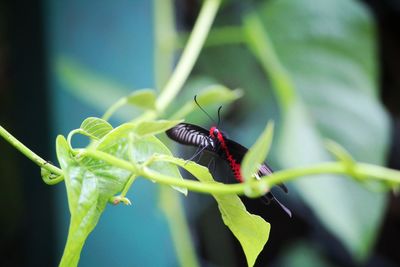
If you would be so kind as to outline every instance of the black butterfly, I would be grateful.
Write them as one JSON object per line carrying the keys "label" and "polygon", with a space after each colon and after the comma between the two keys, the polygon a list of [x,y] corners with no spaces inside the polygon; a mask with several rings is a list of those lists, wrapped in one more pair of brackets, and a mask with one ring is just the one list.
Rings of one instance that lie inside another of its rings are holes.
{"label": "black butterfly", "polygon": [[[177,142],[186,145],[197,147],[199,151],[196,155],[205,150],[209,151],[217,155],[228,163],[235,177],[238,182],[243,182],[243,178],[240,169],[240,165],[245,154],[247,153],[248,149],[238,143],[227,138],[218,128],[214,126],[210,128],[210,131],[196,125],[185,123],[181,123],[166,131],[168,137]],[[279,204],[284,211],[291,217],[291,211],[276,199],[272,192],[267,192],[264,197],[268,204],[272,200]],[[260,177],[268,175],[274,171],[264,162],[259,168],[256,177]],[[288,191],[287,187],[283,184],[279,184],[280,187],[286,194]]]}

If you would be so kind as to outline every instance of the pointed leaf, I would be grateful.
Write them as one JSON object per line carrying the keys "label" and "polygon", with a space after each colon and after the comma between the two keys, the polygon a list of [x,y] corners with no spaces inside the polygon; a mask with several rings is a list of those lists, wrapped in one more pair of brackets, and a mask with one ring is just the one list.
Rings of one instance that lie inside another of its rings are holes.
{"label": "pointed leaf", "polygon": [[273,122],[269,122],[265,129],[256,142],[249,150],[246,154],[241,165],[241,171],[244,178],[247,179],[252,176],[256,173],[259,167],[265,160],[268,154],[271,145],[274,125]]}
{"label": "pointed leaf", "polygon": [[[260,217],[249,213],[240,199],[237,195],[213,195],[217,202],[224,224],[228,227],[238,240],[240,243],[246,256],[248,266],[253,266],[259,254],[268,240],[270,229],[270,224]],[[169,156],[158,156],[157,159],[172,162],[185,169],[201,181],[209,183],[217,183],[213,179],[207,168],[190,161],[188,163],[187,161]]]}
{"label": "pointed leaf", "polygon": [[247,211],[244,205],[238,196],[228,195],[224,195],[222,196],[214,196],[218,203],[219,208],[224,222],[239,241],[245,253],[248,265],[249,266],[254,266],[256,260],[259,254],[263,249],[269,238],[270,229],[271,225],[258,215],[251,214]]}

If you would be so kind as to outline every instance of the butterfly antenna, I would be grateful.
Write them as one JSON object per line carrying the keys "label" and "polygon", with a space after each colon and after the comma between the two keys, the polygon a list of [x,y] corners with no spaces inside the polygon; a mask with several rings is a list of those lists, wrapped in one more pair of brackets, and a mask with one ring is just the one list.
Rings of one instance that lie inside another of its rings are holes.
{"label": "butterfly antenna", "polygon": [[215,123],[215,120],[201,107],[197,100],[197,95],[195,95],[194,98],[194,100],[196,104],[208,117],[211,121]]}
{"label": "butterfly antenna", "polygon": [[218,117],[218,122],[217,127],[221,126],[220,125],[221,119],[220,112],[222,108],[222,107],[221,105],[218,109],[218,113],[217,111]]}

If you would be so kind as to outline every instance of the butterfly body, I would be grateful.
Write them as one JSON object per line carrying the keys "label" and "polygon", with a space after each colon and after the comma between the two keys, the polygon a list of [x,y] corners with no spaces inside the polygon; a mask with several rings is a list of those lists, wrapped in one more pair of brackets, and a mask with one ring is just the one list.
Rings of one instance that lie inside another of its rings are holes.
{"label": "butterfly body", "polygon": [[223,156],[225,156],[225,158],[229,164],[230,167],[233,173],[235,178],[238,182],[242,182],[244,181],[243,177],[241,173],[241,168],[240,163],[242,159],[235,158],[233,154],[231,153],[225,140],[229,140],[214,126],[210,128],[209,134],[212,140],[213,139],[220,147],[220,149],[216,151],[217,153],[218,154],[224,158]]}

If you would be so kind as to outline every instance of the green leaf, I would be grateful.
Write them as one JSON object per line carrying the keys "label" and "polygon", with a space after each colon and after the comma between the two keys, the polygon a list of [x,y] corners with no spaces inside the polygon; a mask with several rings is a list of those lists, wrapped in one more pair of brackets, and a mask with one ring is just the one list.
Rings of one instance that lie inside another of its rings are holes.
{"label": "green leaf", "polygon": [[264,162],[268,154],[271,145],[274,125],[273,122],[269,122],[266,127],[264,131],[257,140],[255,144],[251,147],[244,157],[241,166],[241,171],[244,178],[247,179],[255,174],[260,165]]}
{"label": "green leaf", "polygon": [[[57,156],[64,174],[67,191],[69,208],[71,215],[71,219],[67,242],[60,265],[63,266],[76,266],[79,260],[80,253],[87,237],[94,228],[111,197],[122,191],[128,180],[133,174],[129,171],[115,167],[100,160],[94,159],[89,157],[77,158],[72,155],[71,150],[64,137],[60,136],[57,139]],[[128,123],[114,129],[107,134],[97,143],[90,148],[93,150],[99,150],[107,153],[119,158],[139,164],[148,160],[156,153],[160,154],[171,155],[170,151],[155,136],[148,136],[138,139],[134,132],[136,125]],[[178,168],[174,164],[166,162],[155,162],[148,165],[149,168],[166,175],[175,177],[182,180]],[[187,189],[174,188],[185,194],[187,193]]]}
{"label": "green leaf", "polygon": [[143,109],[146,109],[155,110],[156,95],[153,89],[142,89],[141,90],[137,90],[135,91],[126,98],[127,103]]}
{"label": "green leaf", "polygon": [[135,129],[136,134],[140,136],[151,135],[153,135],[164,132],[169,129],[181,122],[183,121],[181,120],[158,120],[156,121],[147,121],[139,122]]}
{"label": "green leaf", "polygon": [[[259,216],[251,214],[248,212],[240,199],[237,195],[213,195],[217,202],[224,224],[228,227],[238,240],[240,243],[246,256],[248,266],[253,266],[259,254],[263,249],[269,237],[270,227],[269,223]],[[159,156],[158,159],[171,162],[185,169],[202,182],[212,183],[216,183],[209,172],[208,169],[193,162],[180,159],[168,156]]]}
{"label": "green leaf", "polygon": [[214,104],[219,104],[228,103],[233,101],[239,98],[243,95],[243,91],[239,89],[233,90],[231,90],[226,87],[222,85],[212,85],[206,88],[197,95],[197,101],[202,104],[202,105],[207,106]]}
{"label": "green leaf", "polygon": [[[158,139],[155,136],[149,135],[142,137],[136,136],[137,125],[130,123],[126,123],[116,128],[103,138],[103,140],[94,148],[114,155],[116,154],[120,158],[140,164],[150,160],[156,154],[160,154],[172,156],[172,154],[168,148]],[[158,172],[179,179],[183,179],[177,167],[173,164],[166,162],[154,162],[146,166]],[[187,194],[187,189],[178,187],[172,187],[185,195]]]}
{"label": "green leaf", "polygon": [[269,238],[270,229],[271,225],[258,215],[250,214],[246,209],[239,197],[230,195],[224,195],[222,196],[214,196],[218,203],[218,206],[224,222],[239,241],[245,253],[248,265],[249,266],[254,266],[256,260],[259,254],[263,249]]}
{"label": "green leaf", "polygon": [[131,172],[114,167],[97,160],[86,158],[78,160],[72,155],[70,148],[64,137],[58,135],[56,143],[58,159],[64,174],[65,182],[67,190],[69,208],[71,215],[68,237],[63,256],[59,266],[77,266],[82,248],[87,237],[96,225],[110,197],[121,191],[128,178],[131,176]]}
{"label": "green leaf", "polygon": [[120,109],[125,106],[129,105],[134,106],[141,109],[148,110],[155,110],[155,106],[156,96],[154,90],[150,89],[141,89],[135,91],[128,96],[124,97],[121,98],[108,108],[106,112],[104,114],[102,118],[105,120],[109,120],[110,117],[116,113],[116,111]]}
{"label": "green leaf", "polygon": [[83,130],[79,132],[83,134],[84,134],[95,140],[101,139],[103,137],[113,129],[113,127],[106,121],[99,118],[93,117],[89,117],[83,121],[80,127]]}
{"label": "green leaf", "polygon": [[[207,87],[197,94],[197,100],[199,104],[203,107],[205,107],[217,104],[221,105],[227,103],[229,103],[241,97],[243,94],[242,90],[239,89],[231,90],[224,86],[216,84],[218,85],[211,85]],[[171,118],[184,118],[190,113],[197,107],[193,99],[191,99],[183,105]]]}
{"label": "green leaf", "polygon": [[[375,39],[373,21],[368,12],[358,2],[343,0],[334,1],[324,0],[320,1],[302,0],[296,1],[282,0],[270,2],[257,8],[257,13],[267,31],[259,35],[269,36],[277,53],[276,57],[284,69],[277,68],[269,69],[268,74],[278,81],[275,91],[280,97],[282,106],[288,98],[290,104],[284,107],[283,124],[280,130],[280,142],[277,154],[282,167],[287,168],[329,160],[329,156],[323,147],[323,140],[329,138],[341,144],[349,150],[356,160],[379,164],[384,162],[388,139],[388,118],[379,102],[376,82]],[[387,198],[382,194],[372,193],[353,181],[330,175],[298,179],[293,183],[300,195],[328,230],[332,232],[345,246],[357,261],[366,258],[374,243],[382,217]],[[287,96],[281,94],[280,89],[295,85],[296,95],[294,100]]]}

